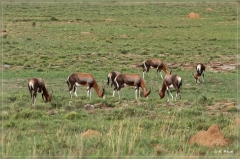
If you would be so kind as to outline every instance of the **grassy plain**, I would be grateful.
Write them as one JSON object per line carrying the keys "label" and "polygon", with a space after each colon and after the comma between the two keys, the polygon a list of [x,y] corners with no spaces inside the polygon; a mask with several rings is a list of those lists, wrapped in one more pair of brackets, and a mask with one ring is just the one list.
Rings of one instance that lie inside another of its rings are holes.
{"label": "grassy plain", "polygon": [[[239,131],[236,124],[238,117],[238,111],[235,107],[222,111],[224,104],[234,102],[237,106],[237,89],[239,85],[237,81],[237,69],[227,71],[215,70],[210,67],[220,62],[224,64],[237,64],[237,3],[119,3],[115,2],[99,3],[88,3],[3,3],[3,28],[9,33],[2,38],[3,50],[2,60],[3,66],[2,82],[3,86],[1,114],[2,118],[2,131],[1,144],[3,157],[33,157],[48,156],[68,158],[75,157],[105,157],[122,156],[126,158],[143,157],[173,157],[180,156],[225,157],[229,158],[238,156]],[[180,75],[183,79],[183,85],[181,89],[182,100],[172,101],[170,106],[166,101],[166,97],[161,101],[157,93],[162,81],[160,77],[155,78],[155,70],[150,70],[150,78],[146,78],[147,88],[154,88],[148,99],[134,100],[134,88],[126,87],[121,90],[121,100],[117,96],[112,97],[112,88],[106,86],[106,99],[99,99],[93,89],[93,99],[89,100],[86,96],[86,88],[78,88],[78,97],[74,97],[70,102],[66,79],[73,72],[87,72],[93,74],[102,88],[105,84],[108,72],[116,70],[125,73],[137,73],[142,74],[142,70],[134,66],[149,58],[160,58],[166,63],[183,64],[190,67],[176,67],[172,73]],[[189,139],[199,131],[208,129],[213,124],[218,124],[226,138],[233,142],[227,146],[207,148],[199,145],[189,145]],[[36,106],[32,107],[29,93],[27,89],[27,80],[32,77],[40,77],[44,79],[49,91],[53,91],[53,99],[51,103],[43,103],[38,93]],[[205,84],[196,85],[191,73],[195,71],[192,64],[202,62],[208,65],[205,76]],[[197,13],[202,17],[198,19],[186,18],[191,11]],[[87,104],[95,105],[95,109],[90,111],[83,108]],[[87,130],[94,130],[96,134],[86,135]],[[210,7],[212,11],[206,11]]]}

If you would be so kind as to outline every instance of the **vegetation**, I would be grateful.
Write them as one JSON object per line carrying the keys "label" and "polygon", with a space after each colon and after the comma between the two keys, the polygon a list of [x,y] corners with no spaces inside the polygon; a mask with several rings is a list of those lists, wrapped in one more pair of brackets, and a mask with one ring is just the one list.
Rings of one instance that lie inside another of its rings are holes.
{"label": "vegetation", "polygon": [[[3,53],[2,58],[2,103],[1,112],[2,121],[1,142],[2,156],[6,158],[13,156],[21,158],[31,157],[50,156],[58,158],[83,157],[94,158],[120,156],[128,158],[147,157],[199,156],[210,157],[234,157],[238,155],[239,130],[236,126],[236,121],[239,110],[234,107],[223,111],[224,106],[228,103],[238,103],[237,89],[239,85],[237,79],[237,69],[223,71],[210,68],[218,62],[222,64],[236,64],[237,7],[236,3],[124,3],[112,2],[90,3],[28,3],[24,3],[3,3],[3,28],[7,31],[7,35],[2,36]],[[91,101],[86,95],[86,87],[78,87],[78,97],[70,98],[66,80],[72,72],[82,72],[91,73],[96,79],[101,88],[105,86],[108,73],[115,70],[124,73],[138,73],[142,76],[142,69],[135,66],[148,58],[160,58],[166,63],[178,64],[173,70],[173,74],[179,74],[183,80],[183,85],[180,90],[182,99],[167,103],[167,96],[163,99],[159,99],[158,90],[162,84],[160,76],[156,77],[156,70],[150,69],[150,78],[146,76],[146,86],[153,89],[148,99],[142,98],[135,100],[134,87],[126,87],[121,90],[121,99],[116,95],[112,97],[113,88],[106,86],[106,99],[100,99],[93,90]],[[212,124],[218,124],[222,132],[231,143],[224,147],[215,147],[209,148],[195,144],[189,145],[189,139],[199,131],[208,129]],[[27,80],[32,77],[40,77],[44,79],[48,91],[53,93],[53,100],[49,103],[42,102],[40,93],[38,94],[35,106],[31,106],[30,95],[27,88]],[[192,64],[203,62],[208,66],[206,71],[204,84],[196,84],[192,75],[195,70]],[[202,18],[194,19],[186,17],[191,11],[199,14]],[[89,110],[85,109],[86,105],[93,105],[95,109]],[[212,8],[211,12],[206,8]]]}

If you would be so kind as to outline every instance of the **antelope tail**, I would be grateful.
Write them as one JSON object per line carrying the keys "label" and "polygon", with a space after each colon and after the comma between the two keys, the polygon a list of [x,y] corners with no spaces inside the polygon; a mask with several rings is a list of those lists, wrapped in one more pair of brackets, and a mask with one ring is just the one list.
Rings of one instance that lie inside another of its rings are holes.
{"label": "antelope tail", "polygon": [[110,77],[107,77],[107,85],[109,85],[110,81]]}

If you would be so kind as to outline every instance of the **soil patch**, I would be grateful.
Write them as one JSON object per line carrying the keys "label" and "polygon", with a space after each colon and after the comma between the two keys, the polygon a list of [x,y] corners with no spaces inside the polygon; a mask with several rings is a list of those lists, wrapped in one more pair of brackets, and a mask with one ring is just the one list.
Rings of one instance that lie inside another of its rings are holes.
{"label": "soil patch", "polygon": [[192,136],[189,142],[191,144],[192,144],[196,143],[200,145],[209,147],[218,146],[225,146],[229,144],[229,141],[225,139],[225,137],[221,132],[218,125],[214,124],[206,131],[201,131],[196,134],[197,135]]}
{"label": "soil patch", "polygon": [[[205,71],[220,72],[226,72],[231,71],[237,69],[237,64],[233,62],[224,62],[226,63],[220,62],[217,62],[213,63],[203,64],[208,68],[206,68],[207,70]],[[191,70],[195,71],[195,66],[196,68],[197,63],[172,63],[168,62],[170,63],[166,63],[166,65],[168,68],[172,68],[175,69],[180,67],[185,70]]]}

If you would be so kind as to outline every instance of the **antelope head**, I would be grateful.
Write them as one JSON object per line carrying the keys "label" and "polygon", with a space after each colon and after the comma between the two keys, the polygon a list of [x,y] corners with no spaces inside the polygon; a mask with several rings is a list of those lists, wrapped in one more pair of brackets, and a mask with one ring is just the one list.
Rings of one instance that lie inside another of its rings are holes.
{"label": "antelope head", "polygon": [[193,77],[194,76],[196,83],[201,83],[199,82],[199,78],[198,74],[196,74],[192,73]]}

